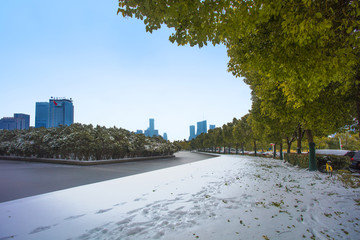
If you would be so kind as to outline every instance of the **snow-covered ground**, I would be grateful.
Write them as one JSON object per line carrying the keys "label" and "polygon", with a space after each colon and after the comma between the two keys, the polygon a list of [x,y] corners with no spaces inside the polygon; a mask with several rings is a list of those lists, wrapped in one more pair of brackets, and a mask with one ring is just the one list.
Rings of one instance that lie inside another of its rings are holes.
{"label": "snow-covered ground", "polygon": [[73,188],[8,202],[0,204],[0,239],[174,239],[354,239],[360,239],[359,228],[360,208],[358,204],[360,197],[360,189],[347,189],[334,177],[293,167],[278,160],[243,156],[222,156],[193,163],[113,180]]}

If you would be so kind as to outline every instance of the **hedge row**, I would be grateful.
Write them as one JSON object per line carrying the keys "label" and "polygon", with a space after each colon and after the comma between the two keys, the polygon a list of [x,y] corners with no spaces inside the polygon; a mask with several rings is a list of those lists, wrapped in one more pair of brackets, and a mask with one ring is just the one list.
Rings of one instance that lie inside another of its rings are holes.
{"label": "hedge row", "polygon": [[[348,168],[350,164],[350,160],[348,156],[328,155],[316,154],[317,166],[319,170],[319,167],[326,164],[326,160],[324,160],[325,155],[326,156],[332,161],[331,166],[332,166],[334,170],[344,169]],[[307,154],[285,153],[284,156],[285,161],[286,161],[294,165],[298,166],[302,168],[308,168],[309,166],[309,155]]]}
{"label": "hedge row", "polygon": [[142,134],[136,134],[127,130],[119,128],[105,128],[105,127],[80,124],[77,123],[70,126],[62,126],[55,128],[31,128],[27,130],[14,130],[10,131],[6,130],[0,131],[0,155],[7,155],[28,157],[49,158],[57,158],[79,160],[95,160],[116,159],[128,157],[142,157],[153,156],[170,155],[179,150],[178,146],[160,137],[146,137]]}

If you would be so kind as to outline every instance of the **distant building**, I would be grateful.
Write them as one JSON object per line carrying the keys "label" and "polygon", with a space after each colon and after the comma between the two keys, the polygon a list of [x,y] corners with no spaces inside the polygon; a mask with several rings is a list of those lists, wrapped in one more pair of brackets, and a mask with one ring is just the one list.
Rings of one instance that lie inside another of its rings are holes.
{"label": "distant building", "polygon": [[45,127],[46,128],[48,127],[49,103],[47,102],[36,102],[35,115],[35,128]]}
{"label": "distant building", "polygon": [[143,134],[143,130],[138,130],[137,129],[136,134]]}
{"label": "distant building", "polygon": [[48,127],[57,127],[60,125],[66,125],[68,126],[74,123],[74,108],[73,106],[72,99],[58,98],[53,98],[49,100],[49,118]]}
{"label": "distant building", "polygon": [[15,113],[14,116],[14,118],[19,119],[24,119],[20,121],[20,125],[18,129],[29,129],[30,125],[30,115],[26,114],[19,113]]}
{"label": "distant building", "polygon": [[15,118],[11,117],[5,117],[1,119],[0,120],[0,129],[9,130],[13,130],[17,129],[17,126]]}
{"label": "distant building", "polygon": [[207,122],[205,119],[204,121],[198,122],[197,123],[197,129],[196,136],[198,136],[202,134],[203,133],[207,133]]}
{"label": "distant building", "polygon": [[5,117],[1,119],[0,120],[0,129],[9,130],[13,130],[17,129],[20,130],[29,129],[30,115],[18,113],[13,115],[15,116],[13,117]]}
{"label": "distant building", "polygon": [[164,133],[163,135],[163,139],[167,141],[168,141],[167,133]]}
{"label": "distant building", "polygon": [[49,128],[53,127],[57,127],[60,125],[66,125],[68,126],[74,123],[74,108],[72,99],[58,98],[51,98],[48,103],[46,102],[38,102],[36,103],[35,126],[36,128],[43,127]]}
{"label": "distant building", "polygon": [[144,131],[144,135],[148,137],[158,136],[159,134],[158,135],[158,130],[155,130],[154,123],[154,119],[149,119],[149,127],[148,129]]}
{"label": "distant building", "polygon": [[194,125],[190,125],[190,132],[189,141],[193,140],[192,139],[196,138],[195,131],[195,126]]}
{"label": "distant building", "polygon": [[[195,127],[194,125],[190,125],[190,132],[189,141],[190,141],[203,133],[207,133],[207,122],[206,120],[199,122],[197,122],[197,130],[195,135]],[[215,129],[215,125],[211,125],[209,126],[210,128],[208,129]]]}

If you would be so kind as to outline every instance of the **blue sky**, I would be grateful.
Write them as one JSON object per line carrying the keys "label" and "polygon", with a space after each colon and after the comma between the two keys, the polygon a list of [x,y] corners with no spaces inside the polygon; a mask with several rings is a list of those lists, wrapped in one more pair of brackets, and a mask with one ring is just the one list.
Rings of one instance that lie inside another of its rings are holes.
{"label": "blue sky", "polygon": [[196,125],[197,121],[207,120],[208,124],[214,124],[218,127],[232,120],[233,117],[239,118],[247,113],[251,106],[249,87],[240,79],[227,72],[227,58],[225,46],[190,47],[173,44],[167,40],[172,31],[165,27],[150,34],[145,31],[145,26],[140,20],[127,18],[116,15],[118,3],[116,0],[78,0],[74,1],[16,0],[2,0],[0,10],[0,117],[9,117],[16,113],[30,114],[30,125],[34,126],[35,112],[35,102],[48,101],[51,96],[73,98],[75,110],[75,122],[111,127],[116,126],[132,131],[148,128],[149,118],[155,118],[155,127],[162,134],[166,131],[170,140],[189,138],[189,125]]}

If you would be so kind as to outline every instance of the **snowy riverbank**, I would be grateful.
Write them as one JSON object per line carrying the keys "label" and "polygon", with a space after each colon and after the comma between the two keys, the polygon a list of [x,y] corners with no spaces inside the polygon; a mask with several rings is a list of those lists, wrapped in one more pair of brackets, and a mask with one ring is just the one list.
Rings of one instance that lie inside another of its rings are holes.
{"label": "snowy riverbank", "polygon": [[238,156],[220,156],[220,157],[141,174],[12,201],[0,204],[0,239],[174,239],[311,239],[312,235],[317,239],[357,239],[359,235],[360,208],[357,204],[360,198],[360,189],[345,189],[339,181],[320,173],[311,172],[288,165],[278,160]]}

